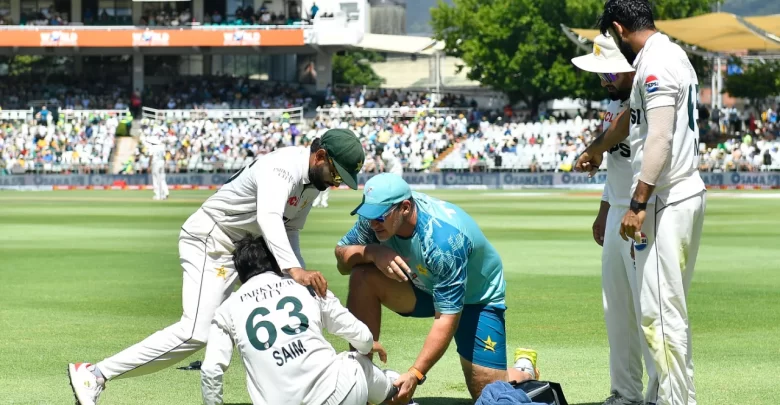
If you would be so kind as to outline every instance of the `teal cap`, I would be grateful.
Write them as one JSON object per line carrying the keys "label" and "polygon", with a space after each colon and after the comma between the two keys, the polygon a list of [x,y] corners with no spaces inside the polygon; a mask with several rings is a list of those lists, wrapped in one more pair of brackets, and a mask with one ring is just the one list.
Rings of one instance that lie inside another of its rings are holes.
{"label": "teal cap", "polygon": [[368,180],[364,187],[363,194],[363,201],[351,212],[351,216],[357,214],[369,220],[374,220],[383,216],[390,208],[399,203],[412,197],[412,192],[410,187],[401,176],[389,173],[384,173],[375,176]]}

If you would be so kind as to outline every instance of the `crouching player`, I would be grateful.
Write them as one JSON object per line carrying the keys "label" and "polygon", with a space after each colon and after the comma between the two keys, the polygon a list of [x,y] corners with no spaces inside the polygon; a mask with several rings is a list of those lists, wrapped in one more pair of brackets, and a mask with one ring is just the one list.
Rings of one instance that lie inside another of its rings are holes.
{"label": "crouching player", "polygon": [[393,403],[407,403],[418,385],[424,383],[426,374],[442,356],[454,337],[468,388],[473,399],[477,399],[486,385],[499,380],[522,381],[539,377],[536,368],[536,352],[523,348],[516,352],[515,367],[507,370],[505,319],[505,285],[502,262],[497,252],[471,217],[457,206],[411,190],[401,176],[387,173],[374,176],[365,184],[363,201],[352,213],[360,216],[356,224],[338,244],[335,251],[340,273],[350,274],[348,308],[356,317],[368,326],[375,339],[380,338],[381,304],[404,317],[434,317],[433,325],[413,366],[393,384],[400,390]]}
{"label": "crouching player", "polygon": [[[329,290],[325,298],[316,297],[312,290],[299,284],[290,278],[283,278],[280,270],[263,239],[249,236],[236,244],[233,259],[242,287],[219,307],[212,322],[204,361],[201,368],[203,400],[206,405],[222,404],[222,377],[230,362],[234,344],[238,349],[246,369],[248,390],[254,404],[287,404],[364,405],[368,402],[380,404],[397,392],[390,379],[365,356],[370,353],[379,353],[380,359],[386,362],[386,353],[380,344],[374,341],[369,329],[346,310]],[[349,352],[338,355],[323,336],[323,328],[347,340],[359,353]]]}

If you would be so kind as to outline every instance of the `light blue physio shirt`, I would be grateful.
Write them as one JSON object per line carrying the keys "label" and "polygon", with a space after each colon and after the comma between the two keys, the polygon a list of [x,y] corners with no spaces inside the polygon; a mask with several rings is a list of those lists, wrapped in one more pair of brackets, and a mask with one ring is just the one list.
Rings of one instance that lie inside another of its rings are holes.
{"label": "light blue physio shirt", "polygon": [[380,244],[392,249],[400,256],[408,259],[407,263],[413,273],[410,278],[416,287],[433,295],[435,310],[443,314],[455,314],[461,312],[464,304],[481,304],[505,308],[505,283],[501,258],[474,220],[464,211],[455,205],[418,192],[411,192],[417,208],[417,223],[412,237],[406,238],[395,236],[384,242],[379,242],[367,219],[360,217],[354,226],[339,242],[338,246]]}

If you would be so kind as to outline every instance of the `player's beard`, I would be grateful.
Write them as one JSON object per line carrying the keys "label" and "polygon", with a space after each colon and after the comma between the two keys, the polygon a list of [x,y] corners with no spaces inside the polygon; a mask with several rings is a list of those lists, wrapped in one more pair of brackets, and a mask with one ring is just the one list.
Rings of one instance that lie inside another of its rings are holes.
{"label": "player's beard", "polygon": [[321,192],[327,190],[329,187],[325,180],[325,165],[320,165],[309,168],[309,178],[313,185]]}
{"label": "player's beard", "polygon": [[628,43],[621,40],[619,47],[621,52],[628,62],[629,64],[633,65],[634,62],[637,56],[637,54],[636,54]]}

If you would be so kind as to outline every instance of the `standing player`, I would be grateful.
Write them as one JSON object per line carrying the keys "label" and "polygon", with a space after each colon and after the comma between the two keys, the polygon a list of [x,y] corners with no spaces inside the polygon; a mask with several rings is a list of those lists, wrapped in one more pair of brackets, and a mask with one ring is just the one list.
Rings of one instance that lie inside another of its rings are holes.
{"label": "standing player", "polygon": [[[639,298],[633,258],[630,251],[631,244],[619,238],[620,222],[629,208],[632,177],[630,146],[624,141],[609,149],[607,159],[607,179],[598,215],[593,225],[593,236],[597,243],[602,246],[602,288],[604,312],[610,349],[611,395],[603,405],[643,405],[642,356],[644,352],[649,378],[648,391],[654,391],[657,380],[645,339],[640,334],[640,325],[638,321]],[[606,131],[615,119],[627,109],[634,75],[632,66],[621,53],[612,39],[600,34],[594,40],[593,53],[572,59],[573,63],[582,70],[598,74],[601,79],[601,85],[607,89],[611,100],[604,118],[602,130]]]}
{"label": "standing player", "polygon": [[[391,380],[365,356],[376,351],[385,362],[386,354],[380,343],[374,341],[368,328],[343,307],[338,298],[328,291],[326,297],[318,298],[308,289],[283,276],[270,255],[263,239],[248,236],[236,244],[233,259],[242,287],[218,308],[211,326],[205,358],[201,369],[203,398],[206,405],[222,405],[222,378],[230,363],[234,344],[238,349],[248,376],[247,381],[250,396],[254,404],[289,404],[316,405],[327,404],[364,405],[369,401],[375,405],[383,402],[396,394]],[[349,341],[360,353],[348,352],[337,355],[333,347],[323,336],[323,328]]]}
{"label": "standing player", "polygon": [[152,160],[151,164],[152,178],[154,194],[153,200],[164,200],[168,198],[169,191],[166,179],[165,165],[166,161],[165,157],[166,153],[165,145],[163,142],[161,137],[154,137],[146,142],[149,147],[150,156]]}
{"label": "standing player", "polygon": [[403,167],[400,158],[393,153],[389,148],[384,149],[378,149],[377,152],[380,156],[384,168],[384,172],[391,173],[401,176],[403,175]]}
{"label": "standing player", "polygon": [[394,403],[408,403],[418,385],[424,383],[426,374],[442,356],[454,337],[468,388],[473,399],[477,399],[486,385],[499,380],[525,380],[539,377],[536,368],[536,352],[520,348],[515,354],[515,368],[507,370],[505,320],[505,284],[501,258],[471,217],[457,206],[411,190],[408,184],[398,175],[386,173],[372,177],[365,185],[363,201],[352,213],[360,216],[356,224],[341,240],[335,250],[339,271],[343,274],[350,274],[348,308],[358,319],[367,324],[375,340],[380,336],[381,304],[404,317],[436,318],[421,351],[412,367],[394,382],[399,391]]}
{"label": "standing player", "polygon": [[[641,324],[652,355],[659,381],[657,392],[647,392],[646,401],[660,405],[683,405],[696,403],[693,373],[691,330],[688,317],[687,296],[698,253],[706,203],[705,187],[697,168],[698,145],[696,120],[697,110],[698,78],[685,52],[655,28],[651,5],[645,0],[608,0],[600,20],[601,33],[609,31],[626,58],[634,60],[636,74],[630,99],[630,140],[632,153],[633,185],[629,210],[622,220],[620,234],[626,241],[633,238],[640,295]],[[594,149],[587,156],[595,156],[604,151]]]}
{"label": "standing player", "polygon": [[248,235],[263,236],[282,271],[303,285],[312,285],[321,296],[326,295],[327,283],[319,272],[306,271],[299,245],[299,230],[303,228],[313,200],[321,190],[344,182],[353,189],[357,189],[357,176],[364,159],[364,152],[356,136],[349,130],[333,129],[309,147],[288,147],[260,157],[234,175],[185,222],[179,237],[179,256],[184,271],[182,293],[183,314],[180,321],[150,336],[143,341],[95,365],[84,363],[68,364],[70,384],[80,405],[95,404],[107,380],[148,374],[170,366],[188,357],[205,346],[211,321],[218,306],[233,292],[236,276],[232,258],[235,243]]}

